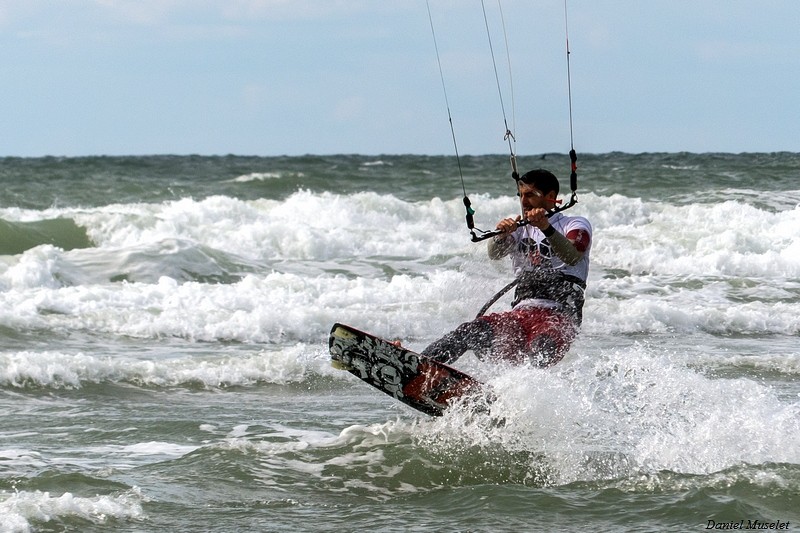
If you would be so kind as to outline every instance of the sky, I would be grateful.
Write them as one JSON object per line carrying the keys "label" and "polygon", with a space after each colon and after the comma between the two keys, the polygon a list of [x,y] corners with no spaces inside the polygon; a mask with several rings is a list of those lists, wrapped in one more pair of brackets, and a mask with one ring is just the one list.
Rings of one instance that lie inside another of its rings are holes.
{"label": "sky", "polygon": [[[800,151],[800,0],[566,0],[538,0],[316,0],[0,0],[0,156],[199,154],[204,155],[403,154],[503,154],[511,148],[520,155],[568,151],[573,144],[579,153],[630,152],[753,152]],[[503,137],[507,126],[515,135],[512,147]],[[567,35],[570,53],[567,74]]]}

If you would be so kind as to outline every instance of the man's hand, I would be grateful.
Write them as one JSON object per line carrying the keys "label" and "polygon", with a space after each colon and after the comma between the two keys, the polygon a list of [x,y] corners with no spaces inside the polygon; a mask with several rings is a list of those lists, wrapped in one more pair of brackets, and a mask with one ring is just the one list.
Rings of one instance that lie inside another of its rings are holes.
{"label": "man's hand", "polygon": [[518,223],[521,219],[521,216],[518,215],[515,219],[513,218],[506,218],[497,223],[496,229],[501,231],[507,234],[512,232],[517,229]]}
{"label": "man's hand", "polygon": [[541,230],[547,229],[550,225],[546,210],[542,208],[535,208],[530,210],[525,213],[526,218],[530,224],[536,227]]}

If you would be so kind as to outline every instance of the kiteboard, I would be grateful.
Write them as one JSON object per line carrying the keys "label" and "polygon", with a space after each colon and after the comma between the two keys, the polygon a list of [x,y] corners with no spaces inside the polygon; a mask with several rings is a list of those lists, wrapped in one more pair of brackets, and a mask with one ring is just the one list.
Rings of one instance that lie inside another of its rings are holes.
{"label": "kiteboard", "polygon": [[457,399],[474,396],[476,403],[484,406],[494,398],[487,386],[461,371],[385,340],[347,325],[335,323],[329,337],[329,348],[333,366],[347,371],[386,394],[428,415],[439,416]]}

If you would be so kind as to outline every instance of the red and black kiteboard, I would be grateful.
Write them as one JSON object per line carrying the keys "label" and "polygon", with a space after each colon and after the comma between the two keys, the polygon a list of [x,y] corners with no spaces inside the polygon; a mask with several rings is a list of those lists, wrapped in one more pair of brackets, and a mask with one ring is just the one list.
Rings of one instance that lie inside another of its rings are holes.
{"label": "red and black kiteboard", "polygon": [[333,366],[348,371],[363,381],[423,413],[439,417],[452,402],[466,396],[474,397],[477,401],[475,407],[484,406],[494,398],[487,386],[461,371],[417,353],[395,345],[388,341],[349,326],[337,323],[332,328],[329,339],[329,347]]}

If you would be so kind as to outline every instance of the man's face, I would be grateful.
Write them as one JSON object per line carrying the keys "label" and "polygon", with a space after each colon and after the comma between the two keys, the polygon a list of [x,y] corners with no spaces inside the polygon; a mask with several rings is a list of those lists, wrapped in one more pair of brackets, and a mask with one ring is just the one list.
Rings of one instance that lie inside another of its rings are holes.
{"label": "man's face", "polygon": [[525,212],[536,208],[543,208],[548,210],[553,207],[555,198],[555,192],[553,191],[545,195],[534,186],[520,181],[518,186],[518,190],[522,207]]}

